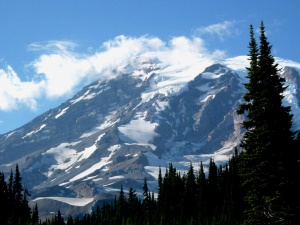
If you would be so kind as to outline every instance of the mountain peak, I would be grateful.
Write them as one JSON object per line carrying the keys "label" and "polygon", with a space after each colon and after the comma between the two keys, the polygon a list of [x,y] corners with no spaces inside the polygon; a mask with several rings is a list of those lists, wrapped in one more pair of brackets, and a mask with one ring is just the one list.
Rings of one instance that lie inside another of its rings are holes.
{"label": "mountain peak", "polygon": [[[244,91],[242,87],[244,72],[240,70],[235,70],[226,63],[214,64],[195,72],[193,68],[174,68],[164,67],[158,62],[145,58],[134,58],[125,66],[115,71],[118,75],[110,79],[97,81],[85,87],[73,97],[59,106],[44,113],[25,125],[5,135],[0,135],[0,170],[9,173],[12,164],[18,164],[28,188],[32,191],[32,199],[45,206],[55,201],[66,209],[75,212],[78,206],[70,203],[79,198],[87,211],[100,199],[112,197],[119,190],[121,183],[124,189],[134,188],[141,194],[144,177],[148,179],[150,188],[156,186],[159,167],[164,168],[170,161],[180,170],[187,170],[191,162],[196,170],[201,161],[207,166],[211,157],[218,163],[225,163],[244,135],[240,125],[243,118],[235,113]],[[295,82],[299,79],[299,71],[287,68],[281,73],[288,78],[289,86],[286,104],[292,105],[293,112],[297,113],[299,89]],[[300,122],[299,113],[293,118]]]}

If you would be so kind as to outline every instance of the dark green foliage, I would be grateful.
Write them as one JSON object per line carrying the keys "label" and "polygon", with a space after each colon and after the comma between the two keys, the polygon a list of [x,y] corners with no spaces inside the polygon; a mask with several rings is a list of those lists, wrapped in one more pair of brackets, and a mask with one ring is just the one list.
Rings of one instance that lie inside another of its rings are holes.
{"label": "dark green foliage", "polygon": [[247,68],[249,81],[245,86],[248,92],[244,95],[244,103],[240,105],[238,113],[246,113],[247,119],[243,122],[246,132],[241,146],[244,150],[240,160],[240,173],[245,204],[245,224],[296,224],[298,211],[294,199],[298,199],[299,194],[296,189],[299,177],[294,175],[300,171],[297,167],[297,159],[299,159],[299,151],[294,146],[294,134],[291,130],[292,122],[292,116],[290,113],[290,107],[282,106],[283,93],[286,87],[283,86],[285,80],[278,73],[278,67],[271,53],[271,47],[265,35],[264,23],[261,23],[260,32],[260,45],[258,49],[255,39],[252,25],[250,28],[250,37],[249,50],[250,67]]}
{"label": "dark green foliage", "polygon": [[37,204],[36,204],[32,212],[32,219],[31,220],[33,225],[35,225],[39,224],[39,217],[38,208]]}
{"label": "dark green foliage", "polygon": [[11,172],[8,180],[8,184],[6,183],[4,174],[0,172],[0,202],[1,206],[0,215],[0,223],[4,225],[13,225],[38,224],[38,220],[37,205],[34,211],[35,220],[33,223],[31,216],[31,210],[28,205],[28,199],[29,194],[27,190],[23,188],[22,183],[22,179],[20,174],[18,165],[16,164],[15,173]]}

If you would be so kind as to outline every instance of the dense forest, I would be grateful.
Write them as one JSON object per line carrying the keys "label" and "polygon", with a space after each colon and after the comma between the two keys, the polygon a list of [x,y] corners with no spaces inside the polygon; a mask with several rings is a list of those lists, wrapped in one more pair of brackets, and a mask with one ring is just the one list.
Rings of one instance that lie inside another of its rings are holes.
{"label": "dense forest", "polygon": [[33,210],[28,207],[28,191],[22,187],[22,179],[17,165],[14,175],[12,171],[7,182],[3,173],[0,173],[0,200],[1,204],[0,219],[1,225],[32,225],[36,224],[51,225],[110,225],[114,224],[127,225],[170,225],[238,225],[258,224],[291,225],[299,224],[300,218],[300,134],[292,131],[292,116],[290,107],[283,106],[284,79],[279,76],[279,69],[271,53],[271,46],[267,40],[263,22],[261,22],[260,31],[259,46],[254,36],[253,26],[250,26],[249,59],[251,64],[248,68],[248,83],[245,84],[246,92],[236,113],[245,115],[245,120],[242,124],[246,131],[240,146],[226,164],[217,166],[211,158],[206,175],[201,162],[199,171],[195,171],[192,164],[187,172],[182,174],[170,163],[164,175],[159,170],[157,198],[148,188],[147,179],[144,180],[143,191],[143,197],[139,198],[132,187],[126,195],[121,185],[119,194],[114,201],[99,205],[95,211],[80,218],[74,218],[70,216],[64,218],[59,211],[55,216],[43,222],[39,221],[37,205]]}
{"label": "dense forest", "polygon": [[[242,202],[237,171],[237,159],[234,155],[230,160],[228,165],[217,167],[213,160],[210,160],[209,169],[209,173],[206,178],[202,164],[199,171],[195,173],[192,165],[187,173],[181,175],[170,163],[163,177],[160,170],[158,181],[158,197],[154,198],[154,193],[149,191],[146,178],[143,187],[143,200],[137,197],[135,190],[130,189],[126,195],[121,187],[118,197],[112,202],[105,203],[102,207],[98,206],[96,210],[91,214],[87,214],[82,219],[69,217],[64,221],[69,225],[83,225],[87,224],[92,225],[109,225],[116,224],[125,225],[170,224],[233,224],[238,224],[242,219],[242,212],[240,207]],[[64,224],[61,215],[58,215],[42,224],[46,225],[59,224]]]}

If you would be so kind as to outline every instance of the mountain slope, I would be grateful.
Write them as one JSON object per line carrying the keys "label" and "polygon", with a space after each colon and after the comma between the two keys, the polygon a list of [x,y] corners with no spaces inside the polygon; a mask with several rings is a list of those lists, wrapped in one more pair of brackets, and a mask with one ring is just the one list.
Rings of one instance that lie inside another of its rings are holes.
{"label": "mountain slope", "polygon": [[[72,98],[56,108],[44,113],[25,125],[9,133],[0,136],[0,171],[9,172],[12,165],[18,163],[27,188],[31,190],[32,199],[38,202],[48,216],[50,208],[55,211],[55,207],[64,209],[63,213],[68,214],[84,212],[91,209],[95,202],[110,198],[117,192],[122,184],[125,190],[132,186],[141,193],[144,177],[148,178],[150,190],[155,190],[159,165],[163,170],[170,161],[180,170],[186,170],[191,162],[196,169],[201,160],[206,164],[212,156],[216,162],[226,162],[235,147],[239,144],[243,134],[240,124],[243,118],[234,112],[244,92],[245,70],[239,68],[239,59],[233,59],[206,67],[200,74],[190,74],[187,70],[173,71],[166,67],[162,69],[159,64],[147,59],[134,58],[120,73],[114,73],[114,78],[107,80],[99,80],[85,87]],[[295,129],[299,127],[299,68],[285,67],[281,73],[287,80],[289,87],[286,91],[285,103],[291,105],[295,116]]]}

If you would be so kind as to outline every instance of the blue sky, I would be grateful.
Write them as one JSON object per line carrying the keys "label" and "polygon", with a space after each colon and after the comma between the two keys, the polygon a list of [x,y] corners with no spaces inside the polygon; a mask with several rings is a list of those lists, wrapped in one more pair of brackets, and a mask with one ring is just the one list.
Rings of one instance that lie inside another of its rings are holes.
{"label": "blue sky", "polygon": [[[299,14],[300,4],[299,0],[255,0],[251,1],[231,0],[175,0],[171,1],[163,0],[129,0],[111,1],[91,0],[87,1],[73,0],[51,0],[5,1],[0,0],[0,27],[1,31],[0,40],[0,133],[8,132],[19,127],[44,112],[59,105],[64,101],[72,96],[86,84],[108,74],[111,68],[123,63],[131,57],[149,52],[158,52],[165,54],[164,59],[171,63],[177,63],[181,60],[180,55],[192,53],[196,57],[208,57],[216,59],[228,58],[248,54],[247,46],[249,39],[249,25],[253,24],[255,28],[259,28],[260,20],[264,21],[269,40],[273,46],[273,55],[299,62],[300,43],[299,39],[300,25],[300,18]],[[172,59],[166,57],[172,55]]]}

